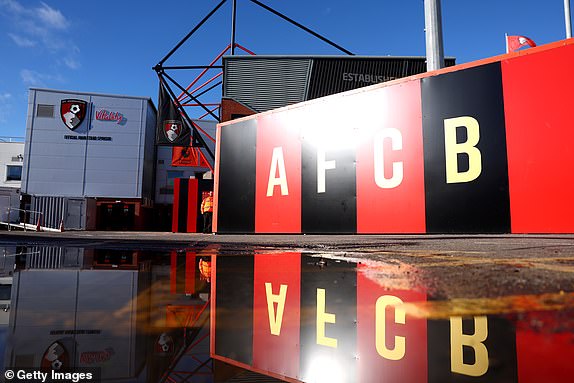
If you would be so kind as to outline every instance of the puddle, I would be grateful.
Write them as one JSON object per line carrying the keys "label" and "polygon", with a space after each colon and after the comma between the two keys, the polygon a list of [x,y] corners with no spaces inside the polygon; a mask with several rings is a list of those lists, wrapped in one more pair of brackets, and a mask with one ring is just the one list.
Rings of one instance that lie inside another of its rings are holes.
{"label": "puddle", "polygon": [[196,252],[167,252],[161,253],[140,251],[45,247],[5,248],[2,282],[11,286],[11,294],[6,304],[8,309],[0,313],[3,328],[2,367],[14,370],[22,368],[41,371],[68,371],[95,372],[101,381],[144,382],[176,381],[214,382],[213,362],[209,354],[209,305],[210,287],[208,274],[202,275],[199,265],[210,261],[210,255],[202,256]]}
{"label": "puddle", "polygon": [[507,296],[483,297],[472,288],[480,282],[467,279],[467,288],[454,291],[467,291],[469,296],[446,300],[440,298],[442,293],[429,288],[423,282],[440,278],[440,270],[423,268],[396,261],[359,263],[342,259],[320,258],[294,253],[278,254],[256,254],[250,257],[213,257],[212,304],[212,339],[215,358],[274,376],[309,382],[558,382],[570,381],[574,371],[571,361],[574,356],[574,294],[560,290],[553,293],[515,295],[510,287]]}
{"label": "puddle", "polygon": [[[246,249],[239,253],[216,247],[173,252],[33,246],[0,247],[0,357],[2,369],[71,372],[93,371],[102,382],[259,382],[283,380],[313,382],[569,382],[574,373],[574,292],[559,289],[525,293],[511,289],[502,295],[461,294],[449,300],[426,283],[439,277],[438,267],[398,261],[351,260],[323,254]],[[469,288],[455,291],[470,291],[476,282],[468,278]]]}

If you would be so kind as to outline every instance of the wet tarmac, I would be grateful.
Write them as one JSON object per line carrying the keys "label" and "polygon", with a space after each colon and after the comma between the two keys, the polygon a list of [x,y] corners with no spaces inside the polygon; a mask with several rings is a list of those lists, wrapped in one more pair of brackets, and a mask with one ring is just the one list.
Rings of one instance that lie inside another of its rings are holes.
{"label": "wet tarmac", "polygon": [[363,235],[339,236],[321,235],[220,235],[153,233],[66,232],[62,233],[2,232],[0,236],[0,312],[2,367],[63,371],[97,371],[102,381],[149,382],[299,381],[312,382],[484,382],[570,382],[574,368],[574,235],[471,236]]}

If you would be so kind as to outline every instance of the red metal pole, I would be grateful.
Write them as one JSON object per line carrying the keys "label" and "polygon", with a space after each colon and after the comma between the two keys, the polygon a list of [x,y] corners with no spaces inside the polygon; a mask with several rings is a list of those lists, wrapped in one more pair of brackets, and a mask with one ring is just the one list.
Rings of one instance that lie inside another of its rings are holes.
{"label": "red metal pole", "polygon": [[[228,45],[210,64],[209,66],[213,65],[230,49],[230,45]],[[186,89],[187,92],[209,69],[208,67],[201,72],[198,76]],[[178,101],[182,99],[186,92],[182,92],[178,97]]]}

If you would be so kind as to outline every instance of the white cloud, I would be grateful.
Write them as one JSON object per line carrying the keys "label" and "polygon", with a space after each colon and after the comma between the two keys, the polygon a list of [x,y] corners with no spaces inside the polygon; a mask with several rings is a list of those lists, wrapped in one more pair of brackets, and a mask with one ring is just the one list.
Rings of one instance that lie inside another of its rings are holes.
{"label": "white cloud", "polygon": [[21,79],[25,85],[35,87],[46,87],[48,83],[52,83],[56,82],[60,83],[64,81],[61,75],[54,75],[46,74],[31,70],[27,69],[22,69],[20,72]]}
{"label": "white cloud", "polygon": [[72,58],[67,57],[63,59],[65,65],[69,68],[75,70],[79,69],[81,66],[81,64],[79,62]]}
{"label": "white cloud", "polygon": [[24,9],[22,5],[21,6],[18,2],[11,0],[0,0],[0,6],[5,9],[6,9],[11,12],[16,13],[23,13]]}
{"label": "white cloud", "polygon": [[36,41],[30,39],[22,36],[11,33],[7,35],[13,40],[15,44],[21,47],[33,47],[37,45]]}
{"label": "white cloud", "polygon": [[40,7],[34,9],[35,14],[38,19],[44,22],[45,26],[51,28],[62,30],[68,28],[69,23],[62,13],[60,11],[50,7],[50,6],[43,2],[42,2]]}
{"label": "white cloud", "polygon": [[14,0],[0,0],[0,10],[6,11],[11,17],[13,22],[33,28],[27,30],[32,33],[36,33],[47,30],[63,30],[68,28],[70,24],[69,22],[60,10],[55,9],[43,2],[41,2],[39,7],[30,7],[28,8]]}
{"label": "white cloud", "polygon": [[25,84],[35,86],[33,85],[38,85],[42,86],[43,82],[42,77],[42,75],[37,72],[31,70],[25,69],[24,69],[20,71],[20,75],[22,80]]}
{"label": "white cloud", "polygon": [[[8,35],[17,46],[26,48],[37,47],[40,53],[47,53],[58,56],[52,58],[60,65],[70,69],[79,69],[81,65],[79,59],[79,49],[74,41],[70,40],[70,34],[66,32],[71,26],[69,19],[58,9],[54,8],[45,2],[39,2],[39,5],[29,5],[25,2],[16,0],[0,0],[0,22],[6,21],[11,27],[12,31]],[[66,59],[60,59],[63,55]]]}
{"label": "white cloud", "polygon": [[4,92],[5,93],[0,93],[0,123],[3,123],[7,122],[7,118],[10,113],[12,106],[10,103],[12,96],[10,93]]}

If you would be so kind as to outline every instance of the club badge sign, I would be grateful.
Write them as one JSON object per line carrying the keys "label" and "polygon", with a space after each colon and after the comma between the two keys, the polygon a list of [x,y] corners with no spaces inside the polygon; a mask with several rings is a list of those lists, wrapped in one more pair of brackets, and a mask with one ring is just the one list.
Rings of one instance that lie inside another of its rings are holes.
{"label": "club badge sign", "polygon": [[[62,121],[67,128],[75,133],[79,133],[79,130],[76,130],[84,121],[88,113],[88,102],[83,100],[73,99],[66,99],[61,100],[60,109],[60,116]],[[70,134],[64,135],[64,140],[85,141],[87,140],[92,141],[102,141],[111,142],[113,137],[105,136],[85,135],[85,131],[79,134]],[[87,131],[88,131],[92,128],[91,124],[88,124]],[[116,113],[116,117],[120,115],[123,121],[123,115]],[[95,119],[99,119],[98,114]]]}
{"label": "club badge sign", "polygon": [[68,352],[64,345],[58,341],[55,341],[47,348],[45,352],[41,361],[41,370],[45,371],[56,370],[54,371],[66,370],[70,368],[70,357]]}
{"label": "club badge sign", "polygon": [[72,99],[66,99],[61,101],[60,111],[60,115],[63,122],[67,128],[73,131],[83,122],[86,116],[87,112],[87,102],[82,100]]}
{"label": "club badge sign", "polygon": [[169,142],[174,142],[180,137],[182,130],[182,125],[181,121],[173,120],[165,120],[163,125],[164,127],[164,133]]}

